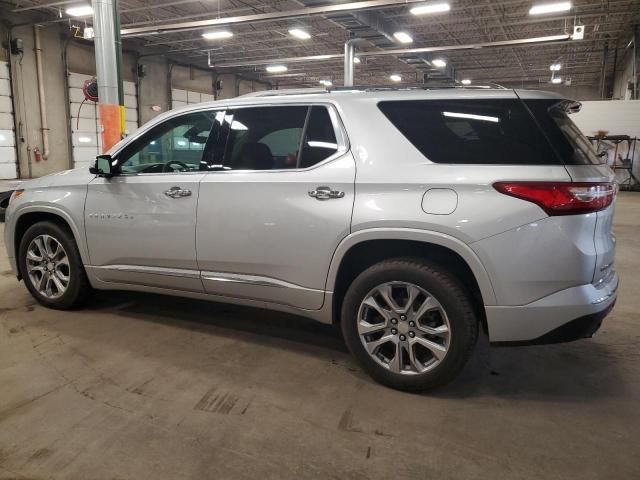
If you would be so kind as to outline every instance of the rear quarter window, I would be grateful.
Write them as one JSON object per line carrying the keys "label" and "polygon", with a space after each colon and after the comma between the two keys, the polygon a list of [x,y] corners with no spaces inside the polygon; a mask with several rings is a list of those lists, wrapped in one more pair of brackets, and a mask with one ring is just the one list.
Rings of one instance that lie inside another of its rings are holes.
{"label": "rear quarter window", "polygon": [[384,101],[378,104],[379,109],[402,134],[429,160],[436,163],[454,164],[560,165],[559,159],[527,110],[519,99],[502,99],[468,100],[456,100]]}
{"label": "rear quarter window", "polygon": [[529,108],[554,149],[566,165],[586,165],[602,163],[593,147],[589,141],[571,119],[565,109],[565,105],[572,102],[543,99],[525,100],[525,104]]}

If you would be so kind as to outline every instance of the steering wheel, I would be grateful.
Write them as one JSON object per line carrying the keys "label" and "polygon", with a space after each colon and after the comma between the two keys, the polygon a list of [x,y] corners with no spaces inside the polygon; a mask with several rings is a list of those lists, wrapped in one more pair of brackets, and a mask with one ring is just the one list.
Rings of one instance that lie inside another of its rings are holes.
{"label": "steering wheel", "polygon": [[[172,160],[165,164],[163,170],[164,172],[175,171],[188,171],[189,167],[185,164],[182,162],[176,160]],[[178,168],[173,168],[174,164],[178,166]]]}

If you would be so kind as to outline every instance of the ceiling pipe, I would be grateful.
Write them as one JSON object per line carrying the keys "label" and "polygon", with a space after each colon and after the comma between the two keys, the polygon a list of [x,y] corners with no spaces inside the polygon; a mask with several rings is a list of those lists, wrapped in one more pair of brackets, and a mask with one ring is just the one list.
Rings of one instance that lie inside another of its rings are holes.
{"label": "ceiling pipe", "polygon": [[378,8],[416,3],[424,0],[366,0],[341,4],[334,4],[275,12],[264,13],[242,16],[217,18],[195,21],[131,28],[126,28],[121,31],[122,37],[162,33],[166,32],[196,30],[216,26],[224,26],[288,19],[353,11],[374,8]]}
{"label": "ceiling pipe", "polygon": [[[415,48],[392,49],[371,51],[359,52],[358,57],[365,57],[391,55],[400,55],[425,52],[433,52],[461,50],[473,50],[485,48],[491,48],[515,46],[533,44],[544,44],[561,43],[569,40],[571,36],[567,34],[550,36],[493,42],[471,44]],[[260,59],[237,62],[230,62],[212,63],[209,57],[209,67],[220,68],[232,68],[253,66],[260,65],[266,65],[274,63],[297,63],[328,60],[342,59],[345,55],[341,53],[335,54],[289,57],[273,59]]]}
{"label": "ceiling pipe", "polygon": [[15,13],[33,10],[53,7],[65,5],[74,3],[78,3],[77,0],[61,0],[63,1],[58,1],[46,4],[42,4],[34,5],[23,7],[19,7],[12,10]]}

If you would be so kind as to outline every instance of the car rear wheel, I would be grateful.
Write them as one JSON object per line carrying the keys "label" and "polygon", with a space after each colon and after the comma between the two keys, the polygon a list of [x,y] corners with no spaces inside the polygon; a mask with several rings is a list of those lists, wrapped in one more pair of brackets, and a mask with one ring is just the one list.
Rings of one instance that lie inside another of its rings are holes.
{"label": "car rear wheel", "polygon": [[343,334],[348,347],[369,374],[382,384],[398,389],[410,391],[422,391],[445,384],[457,376],[468,360],[478,335],[478,321],[469,295],[459,281],[444,269],[418,259],[392,259],[373,265],[358,276],[348,289],[343,304],[341,322]]}
{"label": "car rear wheel", "polygon": [[89,285],[77,247],[71,234],[65,229],[54,223],[43,221],[35,224],[28,228],[20,241],[19,250],[19,266],[22,278],[31,294],[39,303],[48,307],[60,309],[67,309],[81,304],[89,290]]}

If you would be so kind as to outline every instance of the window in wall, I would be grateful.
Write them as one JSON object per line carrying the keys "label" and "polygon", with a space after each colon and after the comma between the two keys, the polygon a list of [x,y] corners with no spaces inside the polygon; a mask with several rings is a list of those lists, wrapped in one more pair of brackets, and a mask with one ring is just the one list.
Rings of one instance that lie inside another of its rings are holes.
{"label": "window in wall", "polygon": [[119,167],[122,174],[185,172],[191,171],[206,170],[206,163],[203,159],[203,154],[208,137],[215,119],[215,111],[203,111],[172,118],[158,125],[128,146],[118,157]]}

